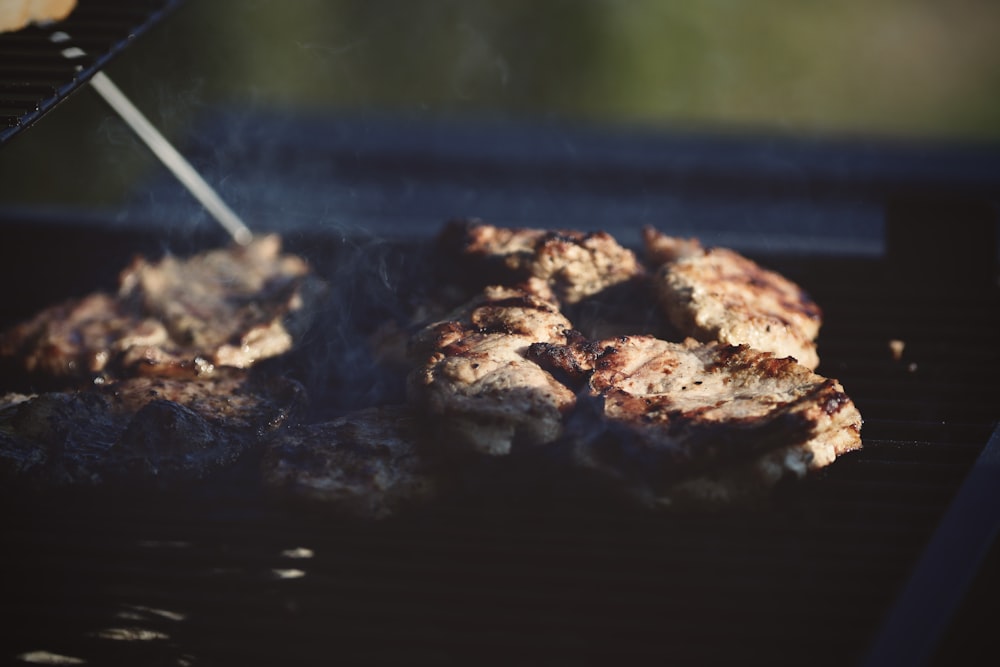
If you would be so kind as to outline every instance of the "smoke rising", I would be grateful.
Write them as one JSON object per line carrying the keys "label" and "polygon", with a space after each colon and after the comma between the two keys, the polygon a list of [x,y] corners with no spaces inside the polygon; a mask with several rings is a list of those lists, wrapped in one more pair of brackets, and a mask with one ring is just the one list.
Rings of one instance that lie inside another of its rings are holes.
{"label": "smoke rising", "polygon": [[332,240],[307,234],[297,234],[287,237],[285,249],[305,256],[327,285],[300,345],[290,357],[279,362],[284,372],[304,383],[310,398],[310,414],[317,419],[327,419],[362,408],[405,401],[405,347],[410,331],[421,310],[420,303],[427,298],[426,248],[402,245],[373,235],[354,234]]}

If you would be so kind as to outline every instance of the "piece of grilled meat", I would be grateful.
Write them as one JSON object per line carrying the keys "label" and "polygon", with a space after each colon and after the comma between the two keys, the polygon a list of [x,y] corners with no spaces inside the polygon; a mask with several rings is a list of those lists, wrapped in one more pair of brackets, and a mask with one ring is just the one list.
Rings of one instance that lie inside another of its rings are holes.
{"label": "piece of grilled meat", "polygon": [[570,431],[576,445],[576,459],[581,465],[623,482],[628,491],[650,505],[712,504],[757,497],[782,479],[802,477],[807,471],[828,465],[839,455],[860,447],[861,416],[838,382],[820,376],[789,358],[778,358],[768,353],[717,342],[702,344],[690,339],[680,345],[642,335],[601,342],[592,348],[594,355],[577,357],[577,362],[594,367],[588,383],[591,400],[579,408]]}
{"label": "piece of grilled meat", "polygon": [[477,277],[482,281],[479,285],[498,284],[515,285],[540,297],[567,305],[575,304],[610,287],[630,280],[643,273],[643,268],[633,252],[619,245],[613,237],[605,232],[588,233],[572,230],[552,230],[498,227],[476,220],[451,222],[440,234],[439,244],[449,256],[457,259],[456,265],[461,273]]}
{"label": "piece of grilled meat", "polygon": [[410,401],[434,420],[434,427],[442,441],[460,450],[493,455],[508,455],[515,444],[536,445],[554,441],[562,435],[564,414],[571,410],[575,402],[575,394],[525,355],[534,342],[563,341],[563,332],[572,327],[551,302],[516,289],[496,287],[488,289],[479,297],[444,321],[430,325],[413,338],[412,351],[418,365],[409,378]]}
{"label": "piece of grilled meat", "polygon": [[266,487],[280,497],[321,505],[332,512],[364,518],[382,519],[429,501],[438,494],[441,478],[420,451],[421,430],[409,406],[382,406],[351,413],[330,422],[298,426],[275,433],[266,448],[262,461],[262,478]]}
{"label": "piece of grilled meat", "polygon": [[295,335],[304,327],[310,309],[305,307],[322,293],[322,285],[301,258],[281,253],[278,236],[261,236],[247,246],[213,250],[185,259],[168,256],[155,263],[138,257],[122,274],[117,296],[99,292],[52,307],[0,335],[0,361],[5,366],[52,387],[96,377],[119,378],[137,375],[183,376],[205,375],[217,366],[248,368],[258,360],[282,354],[291,348]]}
{"label": "piece of grilled meat", "polygon": [[658,262],[664,262],[653,278],[655,291],[672,324],[683,334],[705,342],[718,341],[734,345],[745,344],[755,349],[793,357],[802,365],[815,370],[819,363],[815,342],[821,323],[821,310],[801,288],[779,274],[765,269],[734,251],[722,248],[703,249],[696,240],[671,238],[647,228],[644,232],[647,256]]}
{"label": "piece of grilled meat", "polygon": [[305,394],[298,383],[281,379],[251,379],[246,372],[221,368],[208,379],[134,378],[112,383],[92,385],[83,390],[12,396],[0,400],[0,476],[6,484],[37,488],[82,487],[109,485],[166,487],[204,479],[232,465],[248,451],[260,445],[262,437],[302,410]]}

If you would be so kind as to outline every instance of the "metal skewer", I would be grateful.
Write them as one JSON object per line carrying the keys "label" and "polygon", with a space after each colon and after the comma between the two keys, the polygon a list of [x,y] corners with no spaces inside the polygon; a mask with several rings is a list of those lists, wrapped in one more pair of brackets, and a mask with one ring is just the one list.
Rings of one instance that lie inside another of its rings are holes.
{"label": "metal skewer", "polygon": [[[252,240],[252,233],[239,216],[226,204],[212,187],[139,110],[106,74],[99,70],[90,80],[91,86],[126,123],[160,160],[231,236],[236,243],[247,246]],[[84,56],[85,52],[76,47],[68,47],[61,52],[64,57],[72,59]],[[70,36],[66,32],[56,31],[49,37],[53,43],[61,43],[69,40]]]}

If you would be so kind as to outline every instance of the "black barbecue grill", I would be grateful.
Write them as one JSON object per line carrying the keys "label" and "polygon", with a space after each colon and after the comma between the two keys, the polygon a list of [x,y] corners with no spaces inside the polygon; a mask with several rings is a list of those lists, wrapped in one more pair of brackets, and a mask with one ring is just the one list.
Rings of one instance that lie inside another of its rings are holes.
{"label": "black barbecue grill", "polygon": [[[101,70],[133,40],[158,22],[168,12],[180,4],[180,0],[138,0],[131,2],[94,0],[82,2],[64,21],[49,26],[30,26],[17,32],[0,35],[0,144],[35,122]],[[52,37],[55,32],[65,33],[66,38]],[[64,53],[69,47],[75,47],[76,52]]]}
{"label": "black barbecue grill", "polygon": [[[185,151],[238,208],[257,211],[258,226],[284,232],[286,248],[303,254],[336,286],[348,270],[378,263],[388,298],[408,258],[449,215],[477,214],[499,223],[541,224],[565,210],[583,227],[604,227],[627,239],[645,221],[734,245],[803,285],[824,309],[820,373],[840,379],[864,417],[864,447],[801,483],[779,489],[769,507],[707,514],[652,514],[618,506],[581,491],[548,497],[543,492],[486,484],[489,491],[374,524],[279,505],[248,489],[223,485],[167,495],[118,497],[95,494],[3,498],[2,650],[4,660],[25,663],[200,665],[329,663],[544,664],[955,664],[974,656],[988,663],[1000,655],[990,624],[997,616],[1000,417],[1000,288],[997,281],[997,203],[1000,155],[982,150],[875,146],[871,144],[657,135],[533,125],[454,124],[399,118],[275,118],[226,112],[195,129]],[[165,226],[202,215],[166,175],[146,187],[125,218],[0,211],[0,276],[10,285],[0,325],[9,325],[53,301],[114,285],[116,271],[135,253],[185,252],[225,241],[212,227]],[[722,220],[722,210],[764,219],[751,234]],[[239,148],[223,163],[211,163],[219,144]],[[799,225],[791,218],[812,211],[814,224]],[[840,233],[826,226],[844,218]]]}

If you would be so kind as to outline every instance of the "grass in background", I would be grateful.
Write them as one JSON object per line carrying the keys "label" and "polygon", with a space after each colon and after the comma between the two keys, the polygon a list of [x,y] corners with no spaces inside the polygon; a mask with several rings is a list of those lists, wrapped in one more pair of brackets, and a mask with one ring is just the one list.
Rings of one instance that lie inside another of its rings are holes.
{"label": "grass in background", "polygon": [[[666,2],[659,0],[421,0],[191,0],[112,63],[109,73],[167,135],[179,141],[208,107],[280,107],[332,113],[376,108],[431,114],[486,114],[648,125],[666,129],[864,136],[996,143],[1000,136],[1000,3],[990,0],[842,0],[836,3],[805,0],[721,0]],[[128,195],[156,163],[89,91],[84,90],[0,150],[0,203],[114,204]]]}

